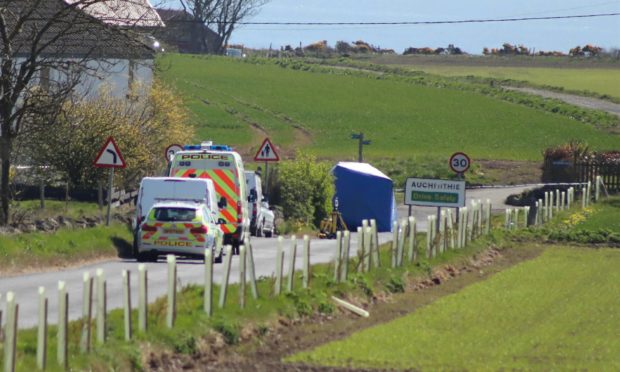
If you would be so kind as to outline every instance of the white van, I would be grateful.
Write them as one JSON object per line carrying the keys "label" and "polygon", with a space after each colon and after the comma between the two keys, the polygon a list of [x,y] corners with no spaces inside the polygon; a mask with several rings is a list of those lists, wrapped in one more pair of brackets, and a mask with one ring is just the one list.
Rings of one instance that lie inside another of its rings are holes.
{"label": "white van", "polygon": [[263,194],[261,177],[254,171],[245,171],[248,194],[248,206],[250,218],[250,231],[252,235],[259,237],[263,236],[272,237],[275,231],[274,214],[270,209],[266,198]]}
{"label": "white van", "polygon": [[224,235],[224,244],[232,245],[234,254],[238,253],[238,249],[249,233],[249,221],[246,183],[244,166],[241,156],[226,146],[206,143],[199,145],[188,145],[189,150],[178,151],[171,160],[169,173],[171,177],[206,179],[212,180],[217,195],[219,214],[217,219],[220,229]]}
{"label": "white van", "polygon": [[[212,181],[203,179],[185,179],[165,177],[147,177],[142,180],[139,191],[136,208],[136,222],[134,232],[134,254],[138,261],[152,261],[157,260],[158,255],[171,253],[191,257],[203,257],[205,248],[214,249],[218,233],[218,228],[216,224],[217,214],[217,205],[215,189]],[[221,261],[221,257],[217,256],[215,261]]]}
{"label": "white van", "polygon": [[198,179],[167,177],[144,177],[141,182],[136,205],[136,214],[137,226],[143,221],[147,214],[156,202],[173,200],[176,201],[185,201],[202,203],[206,204],[216,221],[218,216],[217,197],[213,181],[209,179]]}

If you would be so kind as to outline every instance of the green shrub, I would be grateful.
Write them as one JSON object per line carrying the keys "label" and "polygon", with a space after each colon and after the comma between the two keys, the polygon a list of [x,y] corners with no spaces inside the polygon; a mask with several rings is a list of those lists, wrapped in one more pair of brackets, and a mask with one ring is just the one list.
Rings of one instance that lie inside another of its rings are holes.
{"label": "green shrub", "polygon": [[403,277],[396,276],[392,276],[386,285],[387,290],[392,293],[404,293],[405,291],[405,284],[402,278]]}
{"label": "green shrub", "polygon": [[332,206],[331,199],[334,193],[334,185],[331,173],[331,165],[324,162],[318,162],[314,156],[298,151],[294,160],[285,161],[281,163],[276,173],[277,185],[272,192],[272,202],[282,206],[285,219],[296,221],[306,225],[311,224],[318,226],[323,219],[331,212]]}

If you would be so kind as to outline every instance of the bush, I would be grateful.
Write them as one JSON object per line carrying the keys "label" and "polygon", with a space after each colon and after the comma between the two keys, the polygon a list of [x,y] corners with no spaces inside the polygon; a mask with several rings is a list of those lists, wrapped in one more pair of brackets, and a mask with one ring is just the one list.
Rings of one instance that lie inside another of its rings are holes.
{"label": "bush", "polygon": [[331,200],[334,193],[334,184],[331,172],[331,165],[324,162],[318,162],[314,156],[298,152],[295,160],[285,161],[281,163],[276,173],[277,186],[272,191],[272,201],[283,207],[284,217],[289,220],[317,226],[331,212],[332,206]]}

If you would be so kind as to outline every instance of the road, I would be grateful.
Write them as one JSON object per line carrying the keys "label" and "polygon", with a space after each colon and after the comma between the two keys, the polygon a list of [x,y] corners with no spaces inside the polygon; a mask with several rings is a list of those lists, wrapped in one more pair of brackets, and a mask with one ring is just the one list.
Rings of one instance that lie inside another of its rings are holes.
{"label": "road", "polygon": [[[9,291],[13,291],[19,304],[19,328],[27,328],[36,326],[38,310],[38,286],[45,286],[49,300],[49,323],[57,323],[57,283],[62,280],[66,282],[69,295],[69,316],[71,320],[81,318],[82,278],[84,272],[89,272],[93,277],[97,268],[102,268],[107,279],[108,309],[118,308],[122,306],[122,270],[132,271],[132,303],[137,305],[137,263],[132,260],[115,259],[110,261],[55,271],[0,278],[0,294],[4,295]],[[275,269],[276,239],[260,238],[252,238],[257,277],[273,275]],[[147,264],[149,283],[149,297],[151,301],[166,294],[167,266],[163,258],[159,262]],[[503,201],[507,195],[520,192],[529,187],[514,187],[512,188],[467,190],[467,199],[491,199],[495,211],[505,208]],[[178,260],[178,269],[179,285],[203,282],[204,268],[200,261]],[[311,242],[311,264],[333,261],[336,241],[314,239]],[[418,223],[418,231],[426,231],[426,215],[436,213],[436,208],[414,207],[413,211]],[[230,279],[232,283],[238,281],[238,259],[234,256]],[[220,284],[223,265],[217,264],[214,271],[215,282]],[[406,217],[409,209],[405,206],[398,206],[399,219]],[[298,240],[298,258],[295,266],[301,269],[301,251],[302,241]],[[379,233],[379,239],[381,243],[391,240],[391,233]],[[352,236],[351,252],[355,255],[357,240],[355,232]],[[289,247],[291,243],[289,238],[285,243],[285,248]],[[288,261],[288,255],[285,259],[285,268]]]}

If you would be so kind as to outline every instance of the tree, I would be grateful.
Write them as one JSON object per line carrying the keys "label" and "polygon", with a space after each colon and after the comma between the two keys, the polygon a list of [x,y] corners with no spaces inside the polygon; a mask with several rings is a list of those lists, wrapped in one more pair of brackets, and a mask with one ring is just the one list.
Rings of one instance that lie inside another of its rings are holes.
{"label": "tree", "polygon": [[[217,54],[224,54],[226,46],[234,30],[238,23],[256,14],[261,6],[267,3],[269,0],[180,0],[181,4],[185,11],[193,15],[195,19],[195,26],[191,35],[193,42],[201,44],[204,50]],[[210,37],[210,33],[214,33],[213,37]]]}
{"label": "tree", "polygon": [[[105,172],[92,166],[92,162],[100,148],[108,137],[113,135],[128,166],[115,177],[117,185],[125,187],[134,186],[141,177],[157,173],[165,162],[163,155],[165,148],[172,143],[187,143],[193,136],[193,128],[189,123],[189,116],[181,99],[161,83],[156,83],[145,92],[135,95],[136,99],[129,100],[115,97],[104,91],[100,92],[98,100],[81,100],[77,102],[66,102],[51,131],[40,128],[33,131],[33,135],[19,141],[23,149],[32,155],[32,164],[51,169],[61,175],[73,186],[96,187],[98,182],[105,179]],[[45,126],[37,121],[31,125]]]}
{"label": "tree", "polygon": [[[112,8],[124,6],[121,1],[112,3],[104,0],[0,0],[0,209],[0,225],[7,225],[9,217],[9,183],[11,164],[14,154],[14,143],[18,136],[23,135],[22,129],[36,117],[45,119],[51,124],[56,120],[63,102],[67,101],[84,76],[97,74],[97,69],[92,62],[101,59],[103,51],[110,54],[132,51],[144,51],[145,47],[117,27],[111,27],[86,12],[98,6],[108,9],[110,14],[116,14]],[[128,26],[129,20],[124,18],[121,24]]]}

